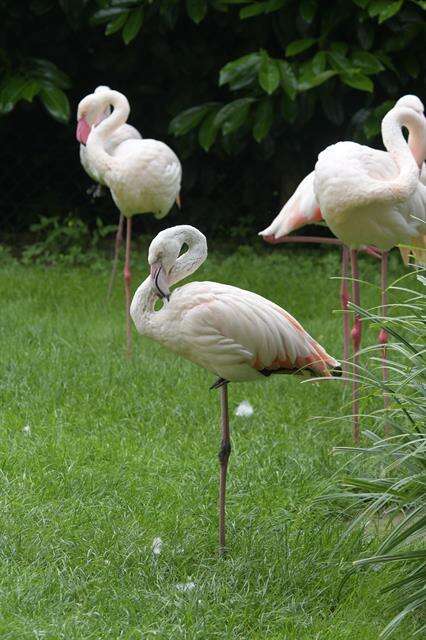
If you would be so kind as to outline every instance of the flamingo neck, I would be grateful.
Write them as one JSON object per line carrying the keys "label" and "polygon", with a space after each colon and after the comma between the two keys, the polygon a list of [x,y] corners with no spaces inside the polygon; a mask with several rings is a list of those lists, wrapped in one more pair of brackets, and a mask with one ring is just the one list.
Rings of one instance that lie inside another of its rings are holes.
{"label": "flamingo neck", "polygon": [[143,283],[139,286],[134,295],[130,309],[130,313],[133,320],[139,333],[146,335],[151,335],[152,332],[151,321],[156,312],[154,308],[158,296],[151,276],[148,276]]}
{"label": "flamingo neck", "polygon": [[107,90],[102,93],[103,98],[104,97],[106,109],[110,104],[114,109],[108,116],[105,109],[103,118],[97,125],[93,127],[88,138],[86,147],[88,157],[98,171],[102,173],[110,169],[114,162],[114,157],[107,153],[105,148],[108,141],[116,130],[127,122],[130,111],[130,107],[127,98],[122,94],[113,90]]}
{"label": "flamingo neck", "polygon": [[169,274],[169,286],[172,286],[195,272],[207,258],[207,245],[205,237],[196,229],[188,225],[175,226],[175,236],[180,243],[180,249],[186,244],[188,248],[187,251],[178,257]]}
{"label": "flamingo neck", "polygon": [[402,133],[402,128],[406,127],[411,135],[416,140],[420,140],[425,137],[423,118],[412,109],[396,107],[387,113],[382,122],[382,135],[384,144],[387,150],[399,169],[399,175],[394,184],[395,195],[404,198],[411,194],[417,185],[419,178],[419,167],[416,159],[413,155]]}

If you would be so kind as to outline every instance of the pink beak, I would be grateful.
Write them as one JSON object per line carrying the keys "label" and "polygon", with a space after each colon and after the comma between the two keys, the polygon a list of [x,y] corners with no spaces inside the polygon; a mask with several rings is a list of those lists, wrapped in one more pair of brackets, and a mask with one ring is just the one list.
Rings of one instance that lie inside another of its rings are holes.
{"label": "pink beak", "polygon": [[87,141],[88,138],[91,131],[91,127],[88,123],[84,117],[78,121],[76,133],[76,137],[78,141],[82,144],[86,145]]}

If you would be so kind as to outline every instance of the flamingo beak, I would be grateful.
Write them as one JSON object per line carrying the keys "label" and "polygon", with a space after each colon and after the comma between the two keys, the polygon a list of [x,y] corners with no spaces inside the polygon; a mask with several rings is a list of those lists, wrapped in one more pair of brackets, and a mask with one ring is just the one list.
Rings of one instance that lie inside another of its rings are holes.
{"label": "flamingo beak", "polygon": [[79,118],[77,126],[76,135],[77,140],[82,144],[86,145],[91,129],[91,127],[87,121],[85,117],[84,117],[80,119]]}
{"label": "flamingo beak", "polygon": [[166,274],[163,266],[160,262],[156,262],[151,265],[150,272],[151,278],[159,296],[163,299],[165,298],[168,301],[170,298],[170,292]]}

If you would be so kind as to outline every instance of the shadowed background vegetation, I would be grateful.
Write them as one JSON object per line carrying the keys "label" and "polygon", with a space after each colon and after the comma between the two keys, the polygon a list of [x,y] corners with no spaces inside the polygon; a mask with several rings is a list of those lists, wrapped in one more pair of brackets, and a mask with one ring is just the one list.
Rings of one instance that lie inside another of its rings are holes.
{"label": "shadowed background vegetation", "polygon": [[[107,84],[127,94],[132,107],[131,120],[145,136],[164,139],[176,150],[183,163],[183,187],[184,219],[212,235],[228,234],[248,238],[269,221],[300,179],[312,169],[318,152],[326,145],[346,137],[379,144],[379,121],[385,110],[402,94],[410,92],[423,96],[425,71],[423,52],[426,2],[414,0],[335,0],[327,3],[314,0],[35,0],[23,3],[0,0],[2,39],[0,53],[0,132],[3,150],[1,184],[2,233],[25,230],[42,215],[66,217],[70,214],[92,223],[98,213],[108,222],[116,222],[116,212],[108,196],[91,204],[86,192],[91,183],[79,165],[73,118],[79,99],[100,84]],[[158,224],[148,216],[138,223],[154,233]],[[162,224],[169,225],[183,220],[176,210]]]}

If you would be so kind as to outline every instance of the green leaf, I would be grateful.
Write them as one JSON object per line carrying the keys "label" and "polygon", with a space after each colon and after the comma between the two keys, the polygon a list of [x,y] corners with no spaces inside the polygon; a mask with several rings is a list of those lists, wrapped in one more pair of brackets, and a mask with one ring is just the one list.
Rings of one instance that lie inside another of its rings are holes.
{"label": "green leaf", "polygon": [[139,7],[138,9],[133,10],[128,17],[122,31],[123,42],[127,45],[136,37],[140,30],[143,22],[144,14],[143,7]]}
{"label": "green leaf", "polygon": [[15,76],[8,76],[3,80],[0,92],[0,113],[8,113],[13,109],[15,105],[23,96],[23,94],[27,81],[24,76],[17,75]]}
{"label": "green leaf", "polygon": [[219,85],[229,84],[232,90],[236,90],[247,86],[255,77],[259,69],[261,58],[260,54],[256,52],[257,53],[251,53],[228,63],[221,69],[219,79]]}
{"label": "green leaf", "polygon": [[115,18],[123,13],[127,13],[126,9],[118,7],[114,8],[113,6],[108,8],[99,10],[94,13],[90,20],[91,24],[96,25],[103,24]]}
{"label": "green leaf", "polygon": [[331,66],[338,72],[350,72],[353,68],[351,62],[342,54],[336,51],[330,51],[326,53]]}
{"label": "green leaf", "polygon": [[35,80],[27,80],[22,91],[22,98],[28,101],[28,102],[32,102],[33,98],[40,92],[41,86],[39,82]]}
{"label": "green leaf", "polygon": [[298,84],[296,76],[291,65],[288,61],[276,60],[277,67],[279,72],[281,85],[284,90],[290,98],[290,99],[294,100],[298,90]]}
{"label": "green leaf", "polygon": [[70,88],[71,84],[70,78],[54,64],[48,60],[36,58],[31,58],[29,66],[31,76],[38,77],[63,89]]}
{"label": "green leaf", "polygon": [[379,24],[380,24],[389,19],[395,15],[399,12],[403,4],[403,0],[399,0],[395,2],[386,3],[389,5],[380,12],[379,17]]}
{"label": "green leaf", "polygon": [[389,0],[374,0],[368,7],[368,12],[371,17],[379,17],[379,24],[390,18],[399,12],[403,4],[403,0],[399,0],[390,2]]}
{"label": "green leaf", "polygon": [[214,125],[222,128],[222,133],[226,135],[230,134],[244,124],[248,116],[251,104],[255,100],[252,98],[241,98],[230,103],[221,108],[219,112],[217,113],[214,121]]}
{"label": "green leaf", "polygon": [[219,103],[210,103],[207,103],[193,107],[182,112],[173,118],[169,126],[169,132],[177,137],[179,136],[186,135],[191,130],[197,126],[210,111],[214,107]]}
{"label": "green leaf", "polygon": [[207,10],[207,4],[206,0],[186,0],[186,9],[189,16],[196,24],[199,24],[204,18],[206,14]]}
{"label": "green leaf", "polygon": [[316,43],[316,39],[312,38],[307,38],[303,39],[296,40],[290,43],[286,48],[285,53],[286,57],[291,57],[296,55],[308,49]]}
{"label": "green leaf", "polygon": [[270,95],[278,88],[280,81],[280,74],[276,62],[268,56],[266,52],[262,52],[262,55],[258,75],[259,84],[264,91]]}
{"label": "green leaf", "polygon": [[358,7],[365,9],[368,4],[370,0],[352,0]]}
{"label": "green leaf", "polygon": [[272,125],[273,119],[273,104],[272,100],[268,98],[265,98],[260,101],[255,113],[255,118],[253,130],[253,136],[258,143],[266,137]]}
{"label": "green leaf", "polygon": [[327,58],[326,59],[326,54],[324,51],[320,51],[315,54],[315,55],[312,60],[312,69],[314,73],[319,73],[325,70]]}
{"label": "green leaf", "polygon": [[384,69],[384,67],[378,58],[374,55],[366,51],[356,51],[352,56],[352,62],[354,67],[359,69],[363,72],[367,74],[374,74],[378,73]]}
{"label": "green leaf", "polygon": [[353,88],[363,91],[369,92],[373,92],[374,87],[373,83],[369,77],[362,74],[356,74],[342,73],[340,76],[341,80],[347,85]]}
{"label": "green leaf", "polygon": [[239,15],[240,19],[245,19],[259,15],[266,12],[268,8],[268,2],[255,2],[245,7],[240,10]]}
{"label": "green leaf", "polygon": [[302,0],[300,3],[300,13],[302,17],[307,23],[311,23],[316,13],[318,7],[317,0]]}
{"label": "green leaf", "polygon": [[201,147],[207,152],[209,151],[215,140],[220,129],[220,126],[215,125],[216,111],[212,111],[204,120],[199,130],[198,135],[198,140]]}
{"label": "green leaf", "polygon": [[68,99],[65,93],[59,88],[52,86],[45,86],[41,89],[40,96],[42,101],[48,112],[57,120],[63,123],[67,123],[70,116],[70,107]]}
{"label": "green leaf", "polygon": [[346,42],[338,41],[333,41],[330,46],[331,51],[336,52],[342,56],[346,56],[347,53],[349,48],[348,44]]}
{"label": "green leaf", "polygon": [[129,12],[125,12],[120,15],[118,15],[115,19],[111,21],[106,25],[105,33],[106,37],[115,33],[121,29],[124,25],[128,17]]}
{"label": "green leaf", "polygon": [[420,66],[418,57],[412,52],[407,52],[404,56],[402,61],[404,68],[411,77],[417,78],[420,72]]}
{"label": "green leaf", "polygon": [[299,91],[305,91],[318,86],[322,84],[338,73],[334,70],[327,70],[320,73],[310,75],[307,75],[299,80]]}

